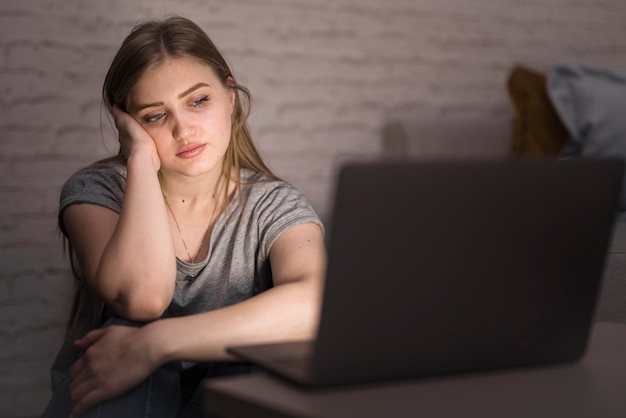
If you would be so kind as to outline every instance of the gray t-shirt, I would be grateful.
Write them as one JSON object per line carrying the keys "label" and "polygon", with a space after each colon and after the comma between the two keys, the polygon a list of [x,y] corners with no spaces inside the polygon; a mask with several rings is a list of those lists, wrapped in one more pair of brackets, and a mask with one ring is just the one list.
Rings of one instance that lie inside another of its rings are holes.
{"label": "gray t-shirt", "polygon": [[[209,253],[205,259],[197,263],[189,263],[177,258],[176,287],[172,301],[163,317],[180,316],[209,311],[243,301],[273,286],[269,259],[270,250],[278,237],[291,227],[305,223],[316,223],[323,229],[322,223],[311,206],[295,188],[284,182],[272,180],[261,174],[243,168],[240,173],[241,183],[241,194],[236,194],[216,223],[211,235]],[[119,213],[123,203],[126,173],[125,165],[118,163],[109,163],[83,170],[72,176],[63,187],[60,198],[59,225],[64,234],[66,233],[62,219],[62,211],[71,204],[88,203],[102,206]],[[69,331],[68,340],[82,336],[86,331],[98,327],[102,319],[102,310],[84,284],[76,322]],[[62,350],[53,367],[53,380],[56,371],[67,370],[74,357]]]}

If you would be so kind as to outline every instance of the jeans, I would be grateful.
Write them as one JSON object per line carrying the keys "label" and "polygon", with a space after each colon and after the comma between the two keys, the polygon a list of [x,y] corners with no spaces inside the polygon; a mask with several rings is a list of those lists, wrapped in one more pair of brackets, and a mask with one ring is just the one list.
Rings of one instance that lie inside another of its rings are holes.
{"label": "jeans", "polygon": [[[200,382],[205,378],[229,375],[249,373],[258,370],[255,366],[245,363],[220,362],[199,364],[193,367],[183,370],[181,362],[172,362],[161,366],[141,384],[116,398],[102,403],[87,411],[81,418],[140,417],[145,418],[196,418],[205,417],[202,411]],[[72,405],[69,389],[70,388],[69,370],[59,384],[41,418],[66,418],[70,416]],[[144,324],[129,321],[116,317],[108,320],[103,326],[118,325],[134,326],[139,327]]]}

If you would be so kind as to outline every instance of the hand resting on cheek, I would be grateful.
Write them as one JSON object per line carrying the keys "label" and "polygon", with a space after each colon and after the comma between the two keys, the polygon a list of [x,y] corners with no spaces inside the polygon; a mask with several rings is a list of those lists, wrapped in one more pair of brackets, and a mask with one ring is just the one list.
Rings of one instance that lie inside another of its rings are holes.
{"label": "hand resting on cheek", "polygon": [[128,159],[132,156],[142,152],[150,153],[156,172],[160,169],[160,160],[154,140],[150,135],[130,114],[123,111],[116,104],[112,108],[112,112],[115,121],[115,125],[119,132],[119,141],[123,155]]}

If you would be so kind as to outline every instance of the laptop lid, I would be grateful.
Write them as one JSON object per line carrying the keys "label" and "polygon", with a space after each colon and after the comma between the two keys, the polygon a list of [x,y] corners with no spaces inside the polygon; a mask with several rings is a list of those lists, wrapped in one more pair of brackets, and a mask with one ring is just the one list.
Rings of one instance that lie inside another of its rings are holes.
{"label": "laptop lid", "polygon": [[596,160],[563,161],[465,160],[350,163],[339,172],[330,232],[328,269],[319,332],[313,351],[308,384],[315,385],[350,383],[572,361],[581,357],[585,349],[613,223],[623,168],[622,161]]}

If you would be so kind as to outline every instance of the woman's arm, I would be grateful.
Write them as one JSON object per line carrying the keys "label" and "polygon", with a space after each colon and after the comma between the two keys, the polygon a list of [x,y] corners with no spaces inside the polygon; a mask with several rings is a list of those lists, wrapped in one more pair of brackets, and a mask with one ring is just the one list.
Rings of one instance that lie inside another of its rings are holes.
{"label": "woman's arm", "polygon": [[231,359],[226,352],[226,346],[274,341],[312,338],[316,335],[326,266],[326,254],[320,226],[310,223],[290,228],[277,239],[270,253],[270,258],[274,287],[246,301],[213,311],[182,317],[160,320],[146,326],[144,330],[150,339],[154,339],[154,347],[160,351],[156,354],[160,363],[172,360],[211,361]]}
{"label": "woman's arm", "polygon": [[77,414],[104,400],[113,398],[142,381],[161,365],[171,360],[212,361],[232,359],[226,352],[226,347],[233,345],[311,338],[316,335],[321,305],[321,298],[326,266],[326,256],[321,229],[317,225],[309,223],[292,227],[278,238],[271,251],[270,258],[275,287],[247,300],[225,308],[198,314],[155,321],[139,329],[120,326],[113,326],[93,331],[75,343],[79,348],[88,349],[72,368],[72,397]]}
{"label": "woman's arm", "polygon": [[166,211],[157,174],[158,168],[158,159],[152,139],[132,117],[115,109],[116,123],[120,131],[120,141],[127,152],[127,176],[124,200],[120,214],[100,206],[88,204],[71,205],[64,210],[63,218],[68,235],[90,287],[103,302],[116,314],[130,320],[147,321],[158,318],[170,303],[174,290],[176,269],[174,249]]}

